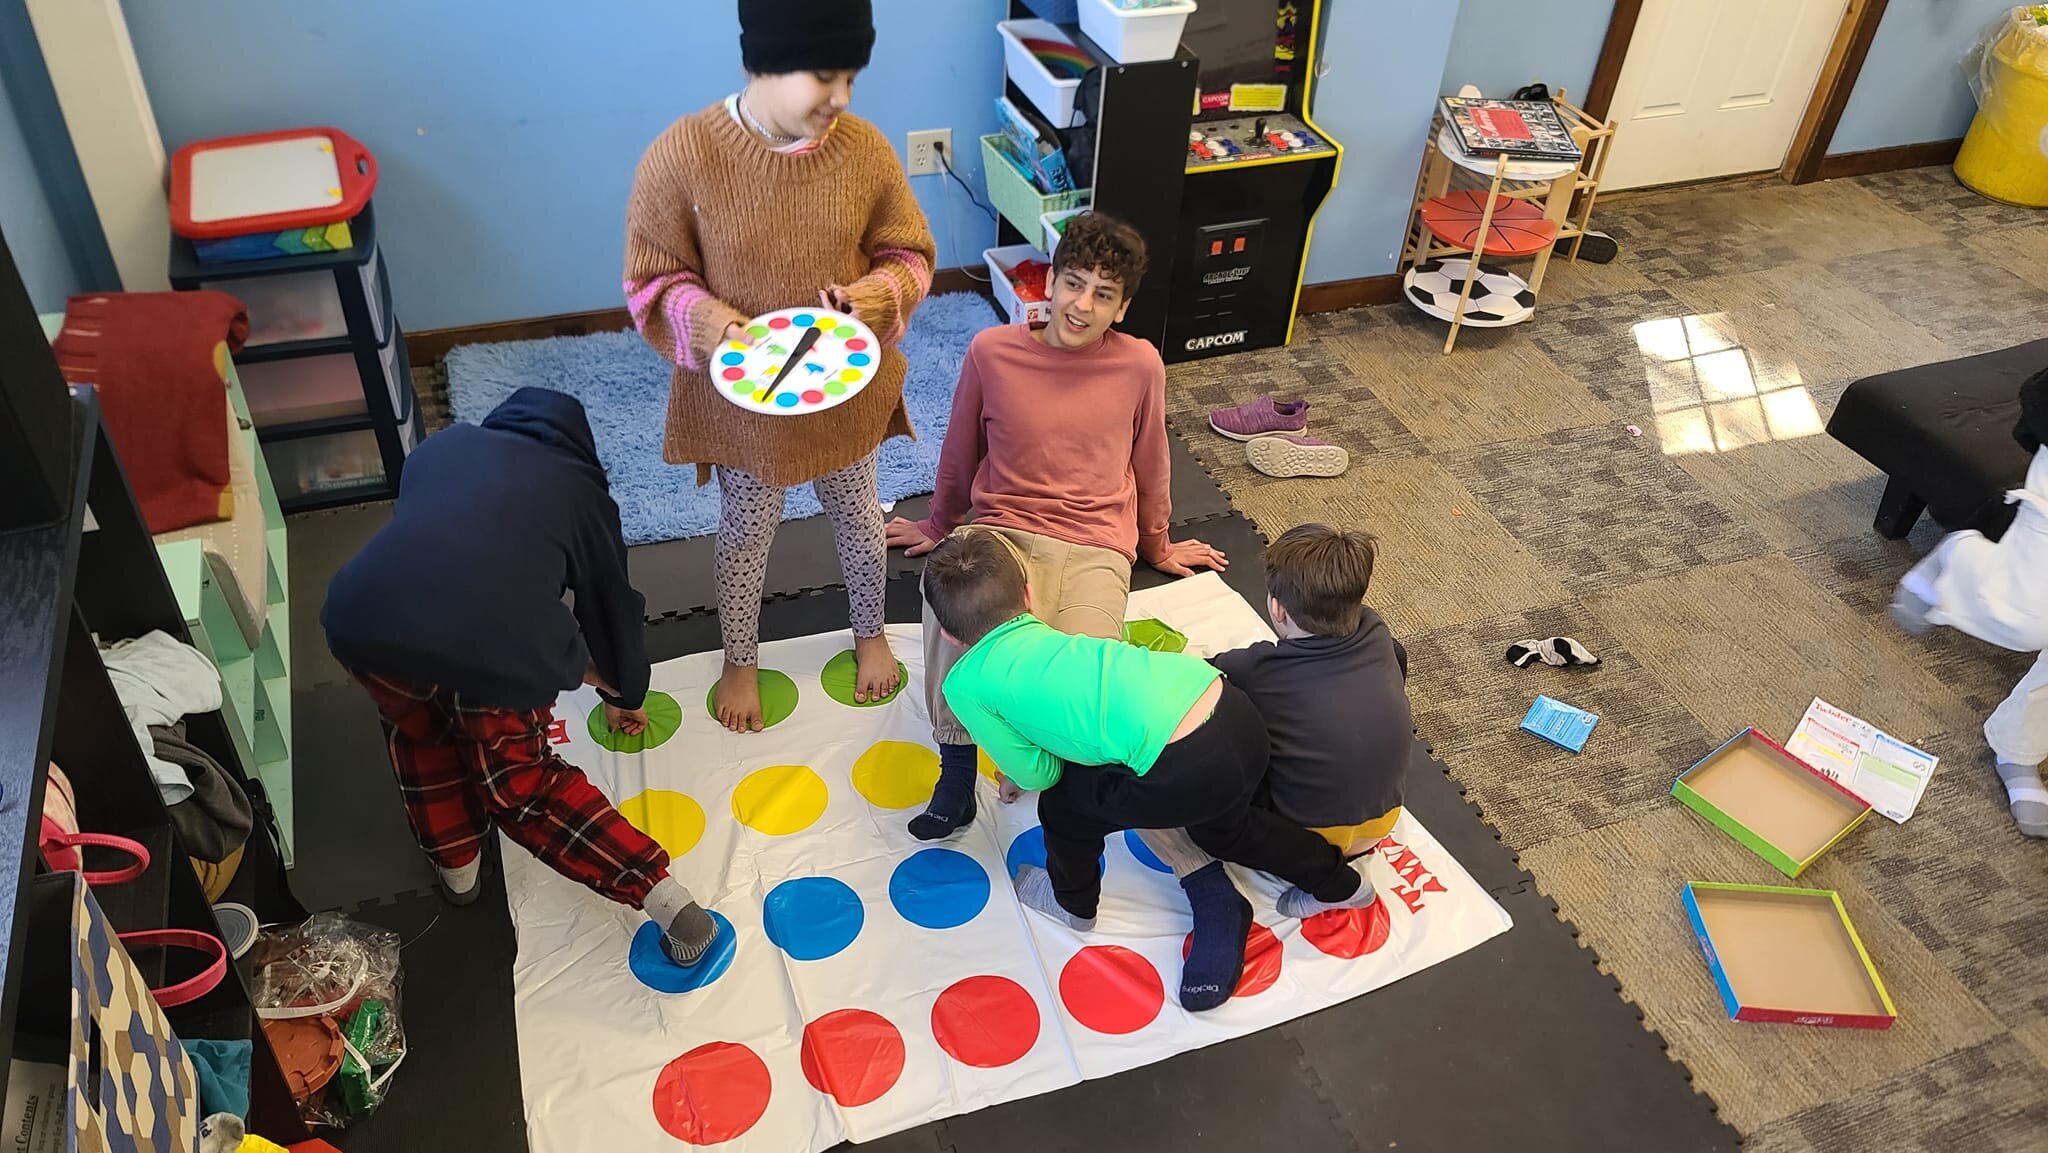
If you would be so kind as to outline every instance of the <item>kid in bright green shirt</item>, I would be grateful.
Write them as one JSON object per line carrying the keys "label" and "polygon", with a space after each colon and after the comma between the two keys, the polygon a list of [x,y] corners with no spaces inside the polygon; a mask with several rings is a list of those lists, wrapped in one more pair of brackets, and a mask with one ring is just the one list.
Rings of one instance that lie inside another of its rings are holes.
{"label": "kid in bright green shirt", "polygon": [[[1269,752],[1265,723],[1248,697],[1195,656],[1152,652],[1114,640],[1063,634],[1033,617],[1025,567],[1001,535],[969,527],[955,532],[928,556],[924,578],[925,598],[943,631],[967,648],[943,682],[944,697],[975,741],[1013,783],[1042,790],[1038,803],[1048,866],[1021,868],[1015,882],[1022,903],[1078,931],[1092,930],[1101,889],[1097,863],[1108,835],[1128,829],[1182,828],[1207,854],[1282,877],[1313,897],[1313,912],[1371,902],[1372,890],[1329,841],[1267,809],[1252,809],[1252,797],[1266,774]],[[1181,1000],[1190,1010],[1214,1007],[1228,998],[1241,972],[1252,907],[1238,896],[1235,921],[1216,937],[1227,948],[1223,966],[1203,965],[1203,978],[1192,987],[1184,974]]]}
{"label": "kid in bright green shirt", "polygon": [[[1061,778],[1063,761],[1086,765],[1122,765],[1141,777],[1151,769],[1182,719],[1222,674],[1208,662],[1180,653],[1157,652],[1124,643],[1062,633],[1027,613],[1020,613],[982,638],[954,666],[943,683],[946,699],[980,746],[1011,781],[1027,791],[1049,788]],[[1090,686],[1087,692],[1052,691],[1054,686]]]}

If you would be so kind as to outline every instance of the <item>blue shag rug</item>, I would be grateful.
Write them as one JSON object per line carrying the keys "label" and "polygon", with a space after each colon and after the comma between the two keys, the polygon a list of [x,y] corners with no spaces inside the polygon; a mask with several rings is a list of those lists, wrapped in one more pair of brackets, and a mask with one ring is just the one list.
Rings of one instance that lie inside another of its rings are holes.
{"label": "blue shag rug", "polygon": [[[720,520],[717,481],[699,488],[694,466],[669,466],[661,456],[672,367],[634,331],[455,347],[446,358],[450,401],[454,419],[475,424],[515,390],[528,385],[557,389],[579,398],[586,408],[629,545],[713,534]],[[905,387],[906,406],[919,439],[893,438],[882,445],[879,463],[879,496],[885,503],[931,492],[961,364],[974,333],[1002,322],[986,298],[972,293],[948,293],[925,300],[900,346],[910,364]],[[819,515],[823,511],[808,484],[787,490],[785,520]]]}

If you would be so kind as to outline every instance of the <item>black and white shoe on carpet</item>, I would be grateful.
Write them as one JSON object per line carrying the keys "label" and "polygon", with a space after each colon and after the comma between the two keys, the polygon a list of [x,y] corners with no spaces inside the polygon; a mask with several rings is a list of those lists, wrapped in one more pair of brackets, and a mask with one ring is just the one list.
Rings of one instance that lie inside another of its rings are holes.
{"label": "black and white shoe on carpet", "polygon": [[1559,636],[1540,640],[1530,639],[1518,642],[1506,649],[1506,659],[1520,668],[1525,668],[1539,660],[1548,665],[1557,667],[1595,666],[1601,663],[1599,658],[1574,638]]}

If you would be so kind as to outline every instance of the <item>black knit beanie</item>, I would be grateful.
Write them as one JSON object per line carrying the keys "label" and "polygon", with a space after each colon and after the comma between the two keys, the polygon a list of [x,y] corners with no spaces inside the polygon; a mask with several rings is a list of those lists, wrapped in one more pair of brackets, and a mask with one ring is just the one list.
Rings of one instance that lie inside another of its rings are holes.
{"label": "black knit beanie", "polygon": [[2021,417],[2014,430],[2015,437],[2027,452],[2038,452],[2048,440],[2048,369],[2044,369],[2023,383],[2020,389]]}
{"label": "black knit beanie", "polygon": [[870,0],[738,0],[743,65],[750,74],[763,75],[810,71],[857,71],[868,66],[875,37]]}

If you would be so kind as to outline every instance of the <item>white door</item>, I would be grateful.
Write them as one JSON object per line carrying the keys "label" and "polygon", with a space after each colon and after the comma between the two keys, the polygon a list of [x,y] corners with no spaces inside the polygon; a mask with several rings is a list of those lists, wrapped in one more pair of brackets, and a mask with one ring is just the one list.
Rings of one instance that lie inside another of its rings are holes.
{"label": "white door", "polygon": [[1779,168],[1785,158],[1844,13],[1847,0],[1645,0],[1610,107],[1619,124],[1602,188],[1624,188],[1686,181]]}

